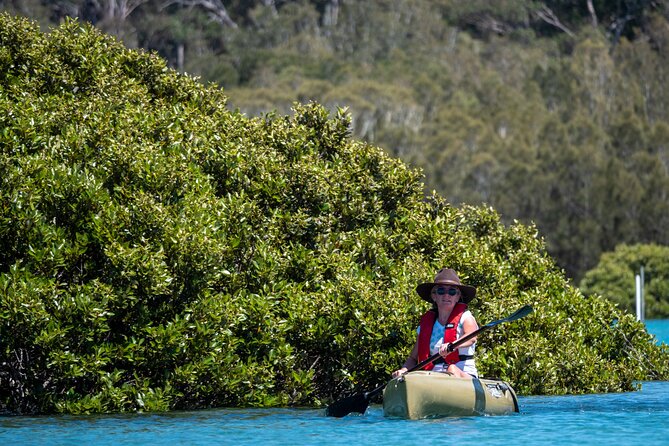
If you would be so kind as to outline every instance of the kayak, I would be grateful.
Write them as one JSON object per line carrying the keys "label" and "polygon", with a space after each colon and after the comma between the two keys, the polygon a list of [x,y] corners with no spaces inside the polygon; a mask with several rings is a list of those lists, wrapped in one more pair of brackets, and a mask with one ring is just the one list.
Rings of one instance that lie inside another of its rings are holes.
{"label": "kayak", "polygon": [[519,412],[517,397],[515,392],[509,384],[503,381],[494,379],[475,379],[461,378],[442,372],[414,371],[393,379],[385,387],[383,393],[383,407],[385,416],[415,419],[455,416],[490,415],[503,415]]}

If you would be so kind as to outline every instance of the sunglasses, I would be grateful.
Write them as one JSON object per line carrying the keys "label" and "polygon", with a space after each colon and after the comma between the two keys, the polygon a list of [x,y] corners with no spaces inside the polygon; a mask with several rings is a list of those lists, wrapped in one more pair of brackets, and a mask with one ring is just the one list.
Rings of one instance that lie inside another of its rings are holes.
{"label": "sunglasses", "polygon": [[454,296],[458,294],[459,290],[456,288],[452,287],[448,288],[444,287],[439,287],[435,290],[437,295],[443,295],[447,294],[451,296]]}

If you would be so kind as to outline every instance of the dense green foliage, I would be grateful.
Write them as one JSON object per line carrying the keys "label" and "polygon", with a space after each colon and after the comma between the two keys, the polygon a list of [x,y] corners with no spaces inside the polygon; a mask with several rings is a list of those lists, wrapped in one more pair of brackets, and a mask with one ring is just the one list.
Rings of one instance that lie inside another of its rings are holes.
{"label": "dense green foliage", "polygon": [[669,109],[669,2],[646,0],[539,1],[535,0],[216,0],[136,0],[129,2],[118,0],[0,0],[0,8],[40,20],[44,28],[68,16],[77,17],[123,39],[127,46],[154,49],[174,67],[225,87],[230,105],[254,117],[270,111],[288,115],[294,102],[316,101],[332,111],[346,106],[352,119],[352,136],[383,148],[392,155],[425,170],[425,183],[453,204],[492,205],[508,225],[515,220],[536,224],[546,240],[549,253],[575,282],[586,272],[595,266],[602,252],[612,251],[618,243],[654,243],[669,245]]}
{"label": "dense green foliage", "polygon": [[421,173],[375,147],[349,137],[350,119],[344,112],[331,115],[319,104],[296,106],[292,116],[273,114],[251,119],[228,109],[222,91],[171,70],[161,58],[129,49],[91,27],[71,21],[45,35],[32,23],[0,14],[0,410],[17,413],[86,412],[185,409],[221,406],[318,405],[353,389],[379,385],[403,361],[414,340],[418,316],[427,308],[412,290],[444,264],[456,268],[464,281],[480,287],[471,309],[482,324],[507,315],[525,303],[534,305],[534,314],[481,337],[478,350],[482,374],[508,379],[521,394],[631,390],[636,380],[669,378],[669,351],[654,344],[642,325],[603,298],[583,296],[553,263],[534,227],[516,223],[506,227],[492,207],[453,207],[436,194],[425,200]]}
{"label": "dense green foliage", "polygon": [[647,319],[660,319],[669,318],[669,247],[656,245],[618,245],[615,251],[603,254],[597,267],[587,272],[580,285],[583,292],[589,294],[597,293],[613,301],[621,308],[631,313],[636,313],[635,275],[639,275],[642,267],[644,272],[644,295],[645,309],[644,314]]}

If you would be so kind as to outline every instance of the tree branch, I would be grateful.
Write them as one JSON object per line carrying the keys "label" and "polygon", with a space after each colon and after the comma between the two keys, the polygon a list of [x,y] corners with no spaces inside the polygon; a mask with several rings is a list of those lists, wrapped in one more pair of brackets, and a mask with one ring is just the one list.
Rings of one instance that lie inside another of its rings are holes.
{"label": "tree branch", "polygon": [[195,7],[200,7],[206,10],[212,18],[215,21],[225,26],[228,26],[232,28],[238,28],[238,25],[230,17],[225,6],[222,2],[222,0],[169,0],[163,3],[162,10],[174,4],[192,8]]}
{"label": "tree branch", "polygon": [[574,33],[561,23],[559,19],[551,9],[546,6],[547,5],[542,4],[540,8],[534,12],[540,19],[549,24],[561,30],[567,34],[571,37],[574,37]]}

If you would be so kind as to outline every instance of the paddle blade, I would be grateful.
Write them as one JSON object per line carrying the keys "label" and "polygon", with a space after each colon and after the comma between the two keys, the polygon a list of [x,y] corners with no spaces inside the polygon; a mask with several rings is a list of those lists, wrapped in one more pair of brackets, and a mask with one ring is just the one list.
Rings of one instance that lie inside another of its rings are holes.
{"label": "paddle blade", "polygon": [[532,313],[533,309],[531,305],[525,305],[519,309],[513,314],[506,319],[509,321],[514,321],[516,320],[524,317],[531,313]]}
{"label": "paddle blade", "polygon": [[511,322],[517,320],[526,316],[532,312],[533,308],[529,305],[525,305],[505,318],[491,322],[482,328],[492,327],[505,322]]}
{"label": "paddle blade", "polygon": [[366,394],[362,393],[360,394],[356,394],[342,399],[333,403],[326,408],[326,415],[328,416],[341,418],[352,412],[356,412],[362,414],[364,414],[369,404],[369,402]]}

